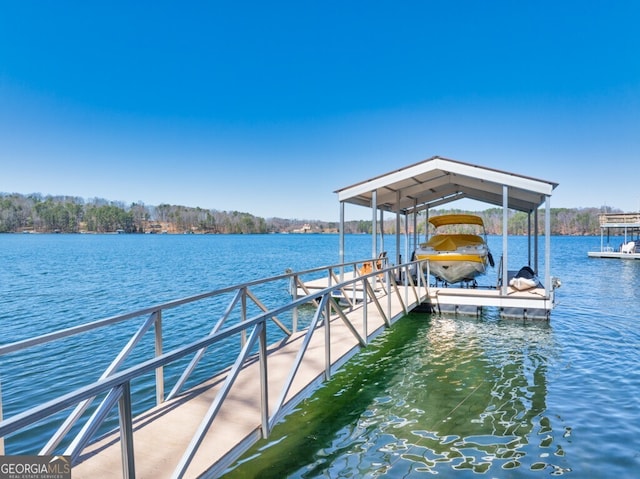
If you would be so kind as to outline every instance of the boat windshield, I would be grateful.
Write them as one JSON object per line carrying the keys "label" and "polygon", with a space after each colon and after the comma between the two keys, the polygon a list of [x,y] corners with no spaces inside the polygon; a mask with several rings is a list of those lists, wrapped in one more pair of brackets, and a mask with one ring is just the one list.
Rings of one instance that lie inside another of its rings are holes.
{"label": "boat windshield", "polygon": [[431,233],[444,234],[467,234],[484,235],[484,225],[482,220],[480,217],[473,215],[440,215],[429,219]]}

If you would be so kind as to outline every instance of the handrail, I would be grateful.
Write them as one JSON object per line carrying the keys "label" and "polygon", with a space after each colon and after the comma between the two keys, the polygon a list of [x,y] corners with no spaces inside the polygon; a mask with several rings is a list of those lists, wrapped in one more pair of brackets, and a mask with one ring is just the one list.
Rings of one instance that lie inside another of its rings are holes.
{"label": "handrail", "polygon": [[[328,326],[332,317],[342,319],[361,346],[366,346],[368,339],[366,320],[367,303],[374,303],[385,320],[385,325],[390,326],[389,307],[386,314],[378,298],[396,293],[406,314],[407,294],[412,290],[417,303],[426,294],[428,285],[420,261],[377,268],[374,260],[365,260],[315,268],[248,282],[176,300],[124,314],[0,346],[0,356],[89,331],[117,324],[129,319],[149,315],[98,380],[8,418],[3,418],[0,387],[0,450],[5,436],[21,431],[50,416],[70,408],[74,408],[71,414],[42,449],[41,454],[52,454],[76,423],[82,419],[93,398],[106,394],[105,398],[89,418],[85,418],[81,430],[66,448],[65,453],[71,456],[74,463],[115,405],[119,406],[123,469],[125,477],[136,471],[133,459],[132,415],[141,412],[131,410],[131,381],[151,372],[156,371],[157,404],[178,394],[208,347],[240,334],[242,347],[227,374],[227,379],[174,473],[175,477],[182,477],[206,431],[238,374],[249,357],[257,357],[261,365],[261,382],[266,380],[268,324],[272,321],[286,338],[297,332],[298,308],[306,304],[316,304],[314,317],[306,331],[301,347],[273,411],[268,411],[266,385],[262,385],[262,436],[267,437],[274,424],[281,418],[288,393],[311,336],[317,328],[324,325],[327,343],[327,379],[330,374],[330,330]],[[204,337],[167,352],[162,352],[162,311],[216,296],[236,292],[217,323]],[[289,285],[294,285],[291,298],[283,305],[268,308],[252,290],[261,285],[285,280]],[[144,335],[154,324],[156,333],[155,357],[121,371],[119,367]],[[350,286],[354,292],[357,284],[361,284],[365,332],[361,335],[343,312],[334,295],[338,293],[346,300],[347,308],[353,308],[356,302],[348,296]],[[157,391],[164,391],[163,367],[192,354],[193,358],[166,399]],[[309,275],[327,277],[328,287],[311,293],[301,278]],[[248,319],[246,298],[250,299],[262,312]],[[227,324],[232,312],[238,305],[242,308],[238,324]],[[370,261],[374,265],[372,273],[360,274],[358,266]],[[340,280],[334,270],[343,272],[353,269],[353,278]],[[278,316],[292,312],[292,325],[289,329]],[[404,278],[405,299],[403,303],[397,278]],[[307,290],[304,296],[297,297],[297,285]],[[376,290],[372,285],[379,282],[383,288]]]}
{"label": "handrail", "polygon": [[293,276],[303,276],[328,270],[352,267],[371,261],[369,259],[318,267],[293,273],[288,273],[251,281],[198,294],[148,307],[135,311],[102,319],[92,322],[33,337],[7,344],[0,345],[0,356],[75,335],[144,315],[153,313],[159,310],[167,310],[204,299],[236,291],[242,288],[248,288],[271,282],[287,279]]}

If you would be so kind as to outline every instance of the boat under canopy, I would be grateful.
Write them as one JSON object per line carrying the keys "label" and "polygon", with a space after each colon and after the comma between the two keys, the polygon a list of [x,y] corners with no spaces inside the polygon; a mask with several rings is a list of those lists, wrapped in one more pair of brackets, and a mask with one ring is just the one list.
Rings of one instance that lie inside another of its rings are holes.
{"label": "boat under canopy", "polygon": [[430,274],[437,279],[451,284],[475,281],[476,277],[485,274],[488,265],[493,265],[486,239],[486,233],[483,220],[478,215],[464,214],[448,214],[431,217],[428,222],[436,229],[434,233],[427,242],[420,244],[415,251],[416,260],[429,260],[422,265],[424,269],[429,268]]}
{"label": "boat under canopy", "polygon": [[[558,183],[496,169],[435,156],[424,160],[365,180],[335,191],[340,203],[340,262],[345,260],[345,204],[371,208],[372,231],[371,258],[386,250],[384,235],[385,214],[395,214],[395,257],[388,258],[392,264],[400,264],[413,256],[420,242],[418,238],[418,214],[425,214],[427,218],[433,209],[460,200],[472,200],[502,208],[502,245],[499,258],[496,258],[497,280],[494,284],[481,285],[476,288],[429,285],[430,308],[440,311],[451,306],[456,312],[468,309],[474,314],[485,306],[498,307],[503,317],[548,318],[555,304],[555,291],[560,284],[559,279],[551,277],[551,211],[550,198]],[[519,250],[517,256],[510,257],[508,224],[511,210],[527,214],[527,229],[528,243],[526,253]],[[511,285],[510,281],[525,266],[529,266],[539,280],[533,288],[520,290]],[[539,241],[544,240],[543,268],[539,268]],[[543,229],[539,223],[539,212],[543,217]],[[404,250],[399,239],[404,233]]]}

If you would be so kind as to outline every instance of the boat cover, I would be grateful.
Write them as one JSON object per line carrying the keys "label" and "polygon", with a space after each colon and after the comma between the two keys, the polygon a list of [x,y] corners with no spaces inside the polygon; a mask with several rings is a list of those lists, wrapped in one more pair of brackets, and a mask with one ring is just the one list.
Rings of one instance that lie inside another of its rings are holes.
{"label": "boat cover", "polygon": [[483,220],[479,216],[468,214],[451,214],[449,215],[442,215],[436,216],[429,218],[429,222],[436,228],[446,225],[459,224],[470,224],[484,226]]}
{"label": "boat cover", "polygon": [[428,242],[421,245],[424,248],[432,248],[437,251],[455,251],[460,248],[471,246],[475,246],[484,244],[483,240],[479,235],[465,234],[443,234],[441,235],[434,235]]}

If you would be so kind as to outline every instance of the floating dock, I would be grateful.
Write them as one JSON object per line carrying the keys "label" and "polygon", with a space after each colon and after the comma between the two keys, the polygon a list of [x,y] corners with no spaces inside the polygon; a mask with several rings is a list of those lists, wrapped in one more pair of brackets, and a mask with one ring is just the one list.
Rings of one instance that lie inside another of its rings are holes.
{"label": "floating dock", "polygon": [[[508,265],[528,265],[539,279],[540,287],[521,292],[510,287],[507,281],[499,281],[495,288],[429,288],[429,301],[436,311],[473,312],[485,307],[498,307],[503,317],[548,318],[555,304],[555,290],[560,284],[559,280],[551,276],[551,229],[550,200],[557,183],[435,156],[424,161],[377,176],[336,191],[340,202],[340,249],[344,260],[344,226],[345,208],[347,204],[371,208],[372,236],[372,257],[384,253],[384,214],[395,215],[395,233],[396,254],[392,261],[402,264],[402,257],[411,259],[421,241],[418,235],[420,228],[418,217],[423,214],[423,222],[428,222],[430,209],[461,200],[473,200],[502,208],[502,248],[498,269],[499,278],[510,278],[513,272]],[[510,209],[526,213],[528,222],[528,250],[524,258],[511,258],[509,248],[509,219]],[[539,240],[544,237],[544,268],[539,268]],[[544,227],[540,228],[538,215],[544,211]],[[404,234],[404,251],[401,255],[400,236]]]}
{"label": "floating dock", "polygon": [[[415,282],[409,273],[420,264],[414,263],[386,266],[381,270],[361,275],[362,263],[353,263],[349,272],[337,273],[345,264],[327,267],[323,278],[304,281],[299,273],[290,272],[280,277],[265,279],[172,302],[0,347],[0,356],[79,334],[110,327],[132,318],[146,319],[122,351],[114,354],[114,362],[98,381],[0,421],[0,439],[25,430],[51,415],[82,405],[94,398],[105,398],[90,416],[72,413],[82,427],[65,451],[55,449],[55,433],[39,454],[61,454],[72,458],[74,478],[217,478],[257,440],[268,437],[273,427],[376,336],[411,311],[476,315],[485,307],[499,307],[502,315],[534,319],[537,313],[546,320],[552,305],[544,296],[544,289],[525,292],[510,291],[504,298],[499,288],[489,289],[428,286],[423,274]],[[184,306],[235,291],[234,298],[226,308],[219,304],[226,311],[213,331],[193,332],[199,339],[170,351],[156,350],[156,356],[121,371],[116,368],[154,324],[157,345],[162,345],[162,319],[166,310]],[[242,340],[243,347],[224,369],[193,387],[181,391],[182,380],[206,349],[214,352],[225,345],[224,341],[234,337]],[[301,286],[307,295],[298,297],[297,289],[289,303],[268,310],[252,291],[270,280]],[[156,393],[157,405],[134,414],[136,397],[130,384],[155,372],[155,388],[145,388],[145,395]],[[165,394],[163,369],[185,358],[194,358],[169,394]],[[120,426],[98,437],[94,437],[112,409],[118,409]],[[301,328],[290,318],[281,323],[287,313],[303,308],[314,317]],[[281,339],[267,339],[267,325],[276,322],[287,332]],[[236,306],[241,307],[240,315],[247,320],[224,326],[228,314]],[[249,319],[248,305],[252,300],[264,313]],[[351,300],[353,291],[362,295],[361,299]],[[73,423],[59,431],[66,436]]]}
{"label": "floating dock", "polygon": [[593,258],[618,259],[627,260],[640,260],[640,213],[621,213],[619,214],[603,214],[599,216],[601,234],[600,251],[592,251],[588,252],[588,257]]}
{"label": "floating dock", "polygon": [[[548,319],[555,302],[556,281],[550,276],[550,197],[555,183],[436,157],[337,191],[340,203],[340,264],[236,285],[6,345],[0,345],[1,356],[135,319],[143,321],[99,380],[7,418],[4,414],[0,394],[0,454],[4,453],[4,438],[29,430],[53,415],[72,412],[40,451],[40,455],[63,455],[71,457],[73,478],[218,478],[240,455],[261,438],[268,438],[273,427],[378,334],[411,311],[479,315],[484,307],[498,307],[502,316],[526,319]],[[423,275],[422,262],[406,261],[417,242],[417,213],[464,197],[503,207],[503,244],[499,277],[508,278],[508,209],[527,212],[530,225],[530,245],[526,262],[538,272],[538,208],[545,204],[545,268],[541,287],[517,292],[504,281],[491,288],[440,287],[429,284],[429,267]],[[193,331],[193,342],[163,352],[163,317],[166,311],[212,298],[221,310],[206,310],[217,321],[211,331]],[[344,205],[348,203],[372,208],[372,260],[344,263]],[[206,351],[234,352],[222,370],[207,371],[206,380],[193,388],[182,388]],[[382,244],[378,248],[378,212],[382,226],[384,210],[396,213],[396,257],[388,260]],[[255,290],[278,280],[286,282],[292,301],[268,308]],[[153,331],[153,351],[145,350],[141,361],[125,369],[121,366],[149,331]],[[187,366],[166,395],[164,367],[190,361]],[[155,394],[156,406],[134,413],[137,394]],[[117,410],[118,428],[97,438],[113,410]],[[298,323],[300,308],[311,308],[313,318],[301,328]],[[152,377],[156,384],[140,392],[131,387],[137,381]],[[402,215],[404,219],[405,242],[404,263],[400,253]],[[95,400],[101,403],[89,414],[88,405]],[[227,349],[230,339],[235,349]],[[63,441],[69,443],[61,452]]]}
{"label": "floating dock", "polygon": [[[427,294],[422,303],[418,307],[419,311],[440,314],[448,314],[480,317],[486,308],[495,308],[501,317],[507,319],[538,320],[549,320],[551,313],[555,306],[555,287],[550,297],[545,294],[545,288],[541,286],[525,290],[518,290],[508,285],[505,293],[498,287],[479,286],[475,287],[465,287],[457,285],[439,286],[432,284],[427,289]],[[333,296],[344,301],[359,301],[362,296],[362,288],[345,288],[337,291]],[[304,295],[306,291],[320,291],[328,286],[328,281],[323,278],[305,283],[305,289],[299,288],[298,295]],[[384,291],[384,284],[382,278],[371,282],[374,291]],[[510,277],[516,272],[512,270]]]}
{"label": "floating dock", "polygon": [[474,315],[479,317],[482,313],[484,308],[497,308],[501,317],[511,319],[534,320],[549,320],[551,312],[555,305],[554,297],[546,297],[544,288],[533,288],[522,292],[509,286],[505,295],[497,288],[429,287],[429,304],[433,313],[446,314]]}
{"label": "floating dock", "polygon": [[640,253],[636,252],[632,253],[624,253],[619,251],[609,250],[605,248],[603,251],[593,252],[588,252],[588,257],[593,258],[615,259],[628,260],[640,260]]}

